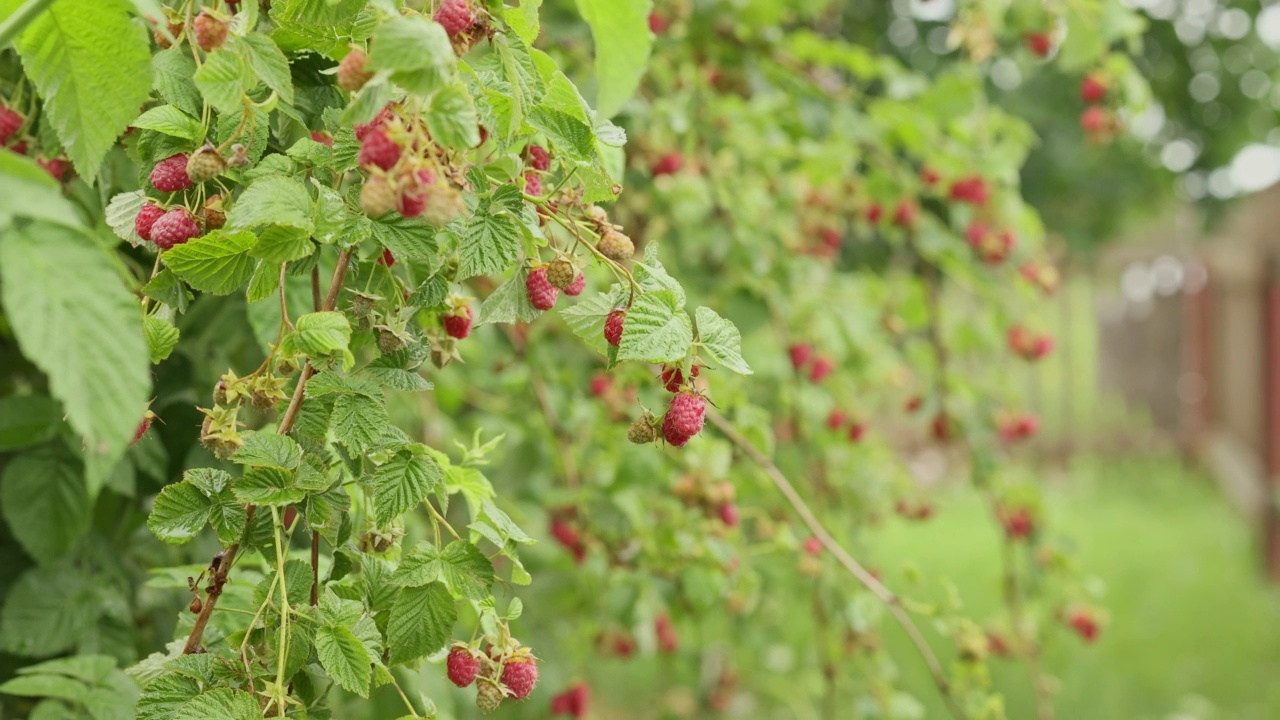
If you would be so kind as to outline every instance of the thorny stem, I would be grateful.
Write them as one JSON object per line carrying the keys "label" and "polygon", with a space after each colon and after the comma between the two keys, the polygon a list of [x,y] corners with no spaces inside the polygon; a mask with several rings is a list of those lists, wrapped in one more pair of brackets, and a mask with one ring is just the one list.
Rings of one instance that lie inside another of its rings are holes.
{"label": "thorny stem", "polygon": [[951,714],[958,720],[966,720],[967,716],[955,697],[940,662],[914,622],[903,607],[902,600],[852,557],[829,533],[798,493],[792,484],[770,458],[755,447],[722,416],[710,410],[706,417],[728,439],[765,472],[812,533],[848,572],[883,603],[906,633],[922,658]]}
{"label": "thorny stem", "polygon": [[[204,631],[225,585],[229,571],[240,549],[240,543],[232,543],[215,560],[217,566],[211,570],[210,581],[202,608],[184,645],[183,654],[191,654],[202,651],[202,639]],[[303,369],[288,407],[277,429],[277,434],[286,435],[292,430],[302,403],[306,383],[315,371],[309,361]],[[339,254],[337,264],[323,306],[324,310],[332,310],[336,305],[337,297],[343,285],[353,250],[344,250]],[[256,506],[246,505],[246,527],[252,519]]]}

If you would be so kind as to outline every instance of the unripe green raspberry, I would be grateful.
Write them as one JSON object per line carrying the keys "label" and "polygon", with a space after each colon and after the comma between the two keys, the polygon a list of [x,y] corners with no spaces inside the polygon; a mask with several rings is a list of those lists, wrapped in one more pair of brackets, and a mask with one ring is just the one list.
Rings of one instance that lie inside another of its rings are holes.
{"label": "unripe green raspberry", "polygon": [[598,251],[609,259],[619,262],[630,258],[633,254],[635,249],[633,241],[626,235],[614,229],[610,229],[605,231],[597,246]]}
{"label": "unripe green raspberry", "polygon": [[647,444],[655,442],[657,438],[656,418],[651,414],[647,410],[643,415],[635,420],[628,430],[627,437],[629,441],[635,444]]}
{"label": "unripe green raspberry", "polygon": [[554,287],[560,289],[564,289],[570,285],[576,277],[576,269],[570,261],[564,258],[558,258],[549,264],[547,271],[547,280]]}

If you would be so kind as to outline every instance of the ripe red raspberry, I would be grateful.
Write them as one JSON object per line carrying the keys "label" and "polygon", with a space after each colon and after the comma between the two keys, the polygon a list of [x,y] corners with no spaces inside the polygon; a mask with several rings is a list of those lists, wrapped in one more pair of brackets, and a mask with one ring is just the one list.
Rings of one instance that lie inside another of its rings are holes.
{"label": "ripe red raspberry", "polygon": [[855,422],[850,427],[848,433],[848,437],[851,442],[859,442],[865,435],[867,428],[866,424],[862,422]]}
{"label": "ripe red raspberry", "polygon": [[1028,539],[1035,532],[1035,522],[1029,510],[1025,508],[1012,509],[1002,506],[996,510],[997,517],[1003,528],[1008,539],[1016,541]]}
{"label": "ripe red raspberry", "polygon": [[684,161],[682,155],[677,152],[670,152],[661,156],[653,166],[651,172],[652,176],[656,178],[663,175],[670,175],[679,172],[683,166]]}
{"label": "ripe red raspberry", "polygon": [[946,414],[940,413],[932,420],[931,429],[934,438],[942,442],[950,441],[954,434],[954,424]]}
{"label": "ripe red raspberry", "polygon": [[543,187],[541,177],[533,172],[528,172],[524,174],[525,186],[525,193],[532,196],[539,197],[543,195]]}
{"label": "ripe red raspberry", "polygon": [[660,35],[665,33],[669,27],[669,22],[662,14],[655,12],[651,12],[648,17],[648,24],[650,31],[656,35]]}
{"label": "ripe red raspberry", "polygon": [[842,238],[838,230],[828,226],[820,229],[819,234],[823,246],[831,250],[838,250],[842,243]]}
{"label": "ripe red raspberry", "polygon": [[536,660],[530,656],[517,656],[507,661],[502,670],[501,681],[509,690],[513,698],[519,700],[528,697],[535,687],[538,677],[538,671]]}
{"label": "ripe red raspberry", "polygon": [[1028,413],[1023,415],[1020,419],[1017,425],[1018,434],[1022,437],[1027,438],[1034,436],[1038,432],[1039,426],[1039,421],[1037,416]]}
{"label": "ripe red raspberry", "polygon": [[326,131],[311,131],[310,135],[313,141],[320,143],[329,147],[332,147],[334,143],[334,139],[332,135]]}
{"label": "ripe red raspberry", "polygon": [[914,227],[916,222],[918,209],[915,203],[907,198],[899,201],[895,209],[893,220],[894,224],[905,229],[910,229]]}
{"label": "ripe red raspberry", "polygon": [[578,531],[571,525],[560,515],[558,514],[552,517],[549,530],[553,538],[564,547],[571,550],[578,548],[582,543],[581,537]]}
{"label": "ripe red raspberry", "polygon": [[834,361],[826,357],[819,357],[813,364],[810,370],[809,379],[814,383],[819,383],[832,373],[835,367]]}
{"label": "ripe red raspberry", "polygon": [[1112,126],[1112,118],[1110,113],[1106,108],[1099,106],[1092,106],[1085,109],[1082,113],[1080,119],[1081,128],[1088,134],[1093,135],[1100,135],[1110,130]]}
{"label": "ripe red raspberry", "polygon": [[671,620],[666,614],[655,617],[654,624],[654,628],[657,639],[660,652],[667,654],[673,654],[678,651],[679,643],[679,639]]}
{"label": "ripe red raspberry", "polygon": [[985,181],[979,176],[970,176],[954,182],[950,187],[949,196],[953,201],[967,202],[976,206],[985,205],[989,198],[989,189]]}
{"label": "ripe red raspberry", "polygon": [[176,245],[183,244],[190,239],[200,235],[200,229],[186,209],[179,207],[170,210],[154,221],[150,229],[151,240],[162,250],[166,250]]}
{"label": "ripe red raspberry", "polygon": [[923,404],[923,400],[919,395],[909,397],[904,405],[904,409],[909,413],[913,413],[919,410]]}
{"label": "ripe red raspberry", "polygon": [[362,143],[359,155],[359,164],[364,170],[369,170],[375,167],[385,170],[390,170],[400,159],[401,147],[390,139],[381,128],[374,128],[367,133]]}
{"label": "ripe red raspberry", "polygon": [[390,249],[384,249],[377,261],[378,264],[388,268],[394,266],[396,260]]}
{"label": "ripe red raspberry", "polygon": [[937,184],[940,179],[940,174],[932,168],[925,166],[927,167],[922,168],[920,177],[922,181],[927,187],[931,187]]}
{"label": "ripe red raspberry", "polygon": [[1072,612],[1068,617],[1068,621],[1071,626],[1087,644],[1096,641],[1100,628],[1098,621],[1089,611],[1083,609],[1079,609]]}
{"label": "ripe red raspberry", "polygon": [[1053,48],[1053,42],[1052,38],[1048,32],[1039,31],[1037,32],[1027,33],[1024,37],[1027,47],[1037,56],[1043,58],[1048,56]]}
{"label": "ripe red raspberry", "polygon": [[554,307],[560,291],[549,283],[546,277],[546,267],[541,267],[529,273],[526,282],[526,288],[529,300],[534,308],[545,311]]}
{"label": "ripe red raspberry", "polygon": [[883,215],[883,208],[881,204],[877,202],[873,202],[868,208],[866,212],[867,221],[873,224],[878,224]]}
{"label": "ripe red raspberry", "polygon": [[456,339],[464,339],[469,336],[473,320],[473,314],[470,305],[464,305],[443,317],[442,322],[447,335]]}
{"label": "ripe red raspberry", "polygon": [[810,536],[805,542],[803,548],[806,553],[812,556],[818,556],[822,554],[823,546],[820,540],[815,536]]}
{"label": "ripe red raspberry", "polygon": [[587,713],[590,697],[590,689],[585,683],[578,683],[553,698],[551,702],[551,714],[565,714],[577,720],[584,717]]}
{"label": "ripe red raspberry", "polygon": [[40,158],[37,162],[52,178],[61,183],[68,168],[68,164],[66,160],[62,158],[54,158],[48,159],[44,158]]}
{"label": "ripe red raspberry", "polygon": [[740,523],[740,512],[735,503],[726,503],[718,507],[718,514],[723,524],[730,528],[735,527]]}
{"label": "ripe red raspberry", "polygon": [[192,187],[193,183],[186,170],[188,159],[186,154],[176,154],[165,159],[156,164],[150,175],[150,182],[157,191],[168,193],[181,191]]}
{"label": "ripe red raspberry", "polygon": [[836,430],[843,426],[847,420],[845,413],[837,409],[833,409],[829,414],[827,418],[827,426],[829,429]]}
{"label": "ripe red raspberry", "polygon": [[0,145],[6,144],[11,137],[20,129],[24,121],[21,115],[9,108],[0,107]]}
{"label": "ripe red raspberry", "polygon": [[615,347],[619,346],[623,334],[626,315],[626,310],[615,310],[608,315],[604,327],[604,336],[608,343]]}
{"label": "ripe red raspberry", "polygon": [[459,687],[467,687],[473,683],[480,671],[481,662],[472,649],[462,646],[454,646],[449,653],[446,662],[448,679]]}
{"label": "ripe red raspberry", "polygon": [[547,150],[539,145],[529,145],[528,151],[529,157],[529,166],[534,170],[546,172],[550,170],[550,156]]}
{"label": "ripe red raspberry", "polygon": [[165,214],[164,210],[154,203],[148,203],[141,208],[135,220],[134,228],[137,234],[143,239],[149,241],[151,240],[151,230],[156,220]]}
{"label": "ripe red raspberry", "polygon": [[581,294],[585,288],[585,276],[583,273],[579,272],[574,280],[562,290],[566,295],[573,296],[577,296]]}
{"label": "ripe red raspberry", "polygon": [[205,52],[211,52],[224,44],[228,36],[229,24],[224,21],[202,12],[193,22],[194,37],[197,45]]}
{"label": "ripe red raspberry", "polygon": [[469,29],[473,25],[474,19],[468,0],[444,0],[439,8],[434,14],[433,19],[442,26],[450,37],[454,36]]}
{"label": "ripe red raspberry", "polygon": [[376,116],[368,123],[356,123],[353,130],[357,140],[362,142],[372,130],[383,128],[393,117],[393,113],[389,106],[382,108]]}
{"label": "ripe red raspberry", "polygon": [[[677,393],[684,384],[684,377],[683,372],[679,366],[668,366],[664,364],[661,375],[661,381],[668,392]],[[695,365],[691,367],[690,374],[692,378],[698,377],[700,370],[700,366]]]}
{"label": "ripe red raspberry", "polygon": [[1094,73],[1090,73],[1083,78],[1080,88],[1080,95],[1083,102],[1087,104],[1093,104],[1098,103],[1105,99],[1109,89],[1100,74]]}
{"label": "ripe red raspberry", "polygon": [[794,369],[798,371],[807,365],[813,354],[813,347],[806,343],[798,343],[790,346],[788,351]]}
{"label": "ripe red raspberry", "polygon": [[354,93],[360,90],[372,77],[373,73],[366,69],[367,55],[362,51],[354,48],[339,63],[336,75],[338,84],[344,90]]}
{"label": "ripe red raspberry", "polygon": [[603,397],[611,388],[613,383],[612,376],[604,373],[598,373],[592,377],[589,383],[589,392],[592,397]]}
{"label": "ripe red raspberry", "polygon": [[677,393],[672,399],[663,422],[663,432],[668,441],[681,447],[684,443],[675,443],[671,437],[683,437],[685,441],[700,432],[703,426],[706,406],[704,399],[696,393]]}

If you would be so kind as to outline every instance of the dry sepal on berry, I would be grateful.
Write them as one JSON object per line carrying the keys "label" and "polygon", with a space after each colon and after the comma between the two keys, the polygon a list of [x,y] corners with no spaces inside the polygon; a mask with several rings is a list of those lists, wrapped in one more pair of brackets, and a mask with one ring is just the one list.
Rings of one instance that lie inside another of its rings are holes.
{"label": "dry sepal on berry", "polygon": [[442,317],[442,323],[447,334],[451,337],[457,339],[464,339],[469,336],[473,321],[473,314],[470,305],[461,305]]}
{"label": "dry sepal on berry", "polygon": [[143,240],[152,241],[151,230],[155,222],[166,213],[164,210],[154,203],[148,203],[141,208],[135,220],[135,231]]}
{"label": "dry sepal on berry", "polygon": [[229,24],[225,21],[211,15],[205,10],[193,20],[193,34],[197,45],[205,52],[211,52],[224,44],[228,36]]}
{"label": "dry sepal on berry", "polygon": [[150,174],[150,182],[157,191],[168,193],[181,191],[192,187],[193,183],[187,172],[188,157],[184,154],[176,154],[157,163]]}
{"label": "dry sepal on berry", "polygon": [[683,447],[690,439],[701,431],[705,418],[705,400],[697,394],[681,392],[673,397],[663,421],[662,429],[663,435],[667,442],[676,447]]}
{"label": "dry sepal on berry", "polygon": [[193,183],[202,183],[217,177],[228,167],[227,162],[213,145],[207,143],[203,147],[196,151],[187,161],[185,168],[186,174]]}
{"label": "dry sepal on berry", "polygon": [[623,334],[626,315],[626,310],[614,310],[608,315],[604,325],[604,337],[609,344],[615,347],[619,346]]}
{"label": "dry sepal on berry", "polygon": [[554,260],[548,265],[547,272],[547,278],[549,283],[558,289],[566,289],[575,279],[576,269],[571,261],[566,258],[561,257]]}
{"label": "dry sepal on berry", "polygon": [[555,306],[560,291],[553,286],[547,281],[547,267],[539,267],[529,273],[526,282],[526,288],[529,301],[534,308],[545,311]]}
{"label": "dry sepal on berry", "polygon": [[199,236],[201,232],[199,227],[190,214],[185,208],[181,207],[169,210],[153,222],[150,228],[151,239],[161,250],[166,250],[176,245],[183,244],[192,238]]}
{"label": "dry sepal on berry", "polygon": [[353,93],[358,91],[372,78],[373,73],[366,69],[367,56],[362,50],[354,49],[340,61],[337,71],[337,82],[342,89]]}
{"label": "dry sepal on berry", "polygon": [[458,687],[466,687],[474,683],[481,669],[481,661],[476,651],[467,645],[458,644],[451,649],[446,660],[447,675],[450,681]]}
{"label": "dry sepal on berry", "polygon": [[633,241],[627,236],[615,228],[611,227],[604,231],[597,245],[597,250],[606,257],[617,262],[628,259],[634,254],[635,248]]}

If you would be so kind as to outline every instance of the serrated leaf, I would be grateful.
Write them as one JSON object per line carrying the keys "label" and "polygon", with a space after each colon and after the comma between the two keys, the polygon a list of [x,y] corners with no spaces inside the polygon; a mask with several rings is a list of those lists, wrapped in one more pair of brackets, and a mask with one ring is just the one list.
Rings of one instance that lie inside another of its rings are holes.
{"label": "serrated leaf", "polygon": [[153,679],[142,688],[136,707],[136,720],[172,720],[176,711],[200,692],[201,686],[197,679],[183,674],[168,672]]}
{"label": "serrated leaf", "polygon": [[455,82],[438,90],[432,98],[430,111],[427,115],[427,125],[433,139],[444,146],[459,150],[469,149],[479,144],[478,122],[473,101],[465,85],[460,82]]}
{"label": "serrated leaf", "polygon": [[105,210],[105,220],[117,237],[135,247],[141,246],[145,242],[137,233],[135,229],[135,222],[141,207],[149,201],[141,192],[119,193],[112,198]]}
{"label": "serrated leaf", "polygon": [[275,467],[292,470],[297,469],[302,459],[303,451],[296,441],[289,437],[270,432],[252,432],[244,435],[244,445],[232,455],[232,461],[240,465]]}
{"label": "serrated leaf", "polygon": [[529,113],[528,121],[531,126],[543,132],[551,141],[554,147],[561,155],[580,162],[589,162],[595,157],[595,135],[590,126],[578,119],[562,111],[539,106]]}
{"label": "serrated leaf", "polygon": [[424,97],[434,92],[450,78],[456,65],[456,58],[447,34],[439,24],[420,15],[393,17],[378,27],[374,35],[368,62],[371,69],[391,71],[391,80],[409,91]]}
{"label": "serrated leaf", "polygon": [[698,307],[695,312],[699,345],[705,353],[722,366],[735,373],[747,375],[753,373],[741,353],[741,334],[733,323],[717,314],[714,310],[706,307]]}
{"label": "serrated leaf", "polygon": [[256,699],[249,693],[224,687],[211,690],[196,696],[177,709],[171,720],[262,720],[263,716]]}
{"label": "serrated leaf", "polygon": [[161,133],[195,142],[202,139],[204,131],[199,120],[189,115],[174,105],[163,105],[151,109],[132,121],[132,126],[136,128],[142,128],[154,130]]}
{"label": "serrated leaf", "polygon": [[0,615],[0,648],[12,654],[28,657],[46,657],[70,649],[97,619],[99,598],[95,594],[91,576],[77,569],[63,565],[27,570],[10,588]]}
{"label": "serrated leaf", "polygon": [[235,232],[219,230],[177,246],[161,254],[165,265],[195,289],[217,295],[227,295],[239,289],[250,279],[255,265],[248,253],[256,241],[255,235],[247,231]]}
{"label": "serrated leaf", "polygon": [[398,259],[433,259],[437,253],[436,228],[418,218],[406,218],[397,214],[373,220],[371,224],[372,235],[376,242],[391,250]]}
{"label": "serrated leaf", "polygon": [[596,109],[601,117],[608,118],[615,115],[636,90],[647,66],[653,36],[648,27],[650,0],[576,0],[579,12],[591,28],[596,54],[595,64],[597,93]]}
{"label": "serrated leaf", "polygon": [[444,484],[444,474],[435,459],[428,455],[403,451],[377,469],[373,477],[374,501],[374,517],[380,526],[387,526],[396,518],[413,509],[432,492]]}
{"label": "serrated leaf", "polygon": [[658,243],[651,243],[647,246],[643,261],[636,263],[633,272],[634,277],[638,285],[644,290],[665,290],[671,292],[676,300],[674,309],[678,310],[684,308],[686,301],[685,291],[678,281],[669,274],[657,258],[658,252]]}
{"label": "serrated leaf", "polygon": [[336,353],[349,353],[348,346],[351,340],[351,324],[343,313],[335,311],[325,311],[305,314],[298,318],[295,325],[295,332],[288,334],[281,344],[281,352],[289,355],[300,353],[317,360],[326,358]]}
{"label": "serrated leaf", "polygon": [[387,627],[388,644],[391,650],[392,662],[405,662],[429,655],[443,648],[452,633],[453,627],[457,620],[457,610],[454,599],[441,583],[432,583],[421,587],[411,587],[401,590],[391,611]]}
{"label": "serrated leaf", "polygon": [[636,297],[626,316],[623,334],[617,356],[617,360],[640,360],[657,363],[680,361],[688,355],[692,342],[692,326],[687,313],[676,309],[676,297],[671,292],[663,290],[647,292]]}
{"label": "serrated leaf", "polygon": [[196,536],[209,521],[212,503],[209,497],[197,487],[186,482],[178,482],[165,487],[157,497],[152,511],[147,520],[148,527],[156,537],[168,543],[178,544],[187,542]]}
{"label": "serrated leaf", "polygon": [[151,53],[147,31],[129,16],[128,5],[118,0],[63,0],[36,17],[16,43],[27,75],[43,99],[42,119],[51,124],[79,175],[92,183],[105,155],[139,112],[151,91]]}
{"label": "serrated leaf", "polygon": [[257,179],[245,190],[227,216],[227,228],[235,230],[256,228],[271,225],[283,225],[301,229],[310,234],[314,229],[312,200],[304,185],[291,178],[273,175]]}
{"label": "serrated leaf", "polygon": [[362,697],[368,697],[371,680],[371,658],[365,645],[346,626],[322,626],[316,631],[315,644],[318,658],[322,666],[339,686]]}
{"label": "serrated leaf", "polygon": [[170,49],[156,52],[151,59],[154,76],[154,88],[164,100],[191,116],[199,115],[202,108],[202,99],[193,79],[196,69],[192,56],[183,45],[178,45]]}
{"label": "serrated leaf", "polygon": [[459,279],[499,272],[511,265],[518,258],[521,238],[519,224],[514,216],[498,211],[490,205],[482,203],[473,216],[464,227],[458,244],[461,257],[458,273]]}
{"label": "serrated leaf", "polygon": [[277,270],[280,264],[307,258],[314,253],[316,246],[310,239],[308,231],[304,229],[282,225],[273,225],[265,229],[249,252],[250,256],[260,259]]}
{"label": "serrated leaf", "polygon": [[449,289],[449,281],[442,273],[438,273],[425,280],[411,295],[407,303],[417,308],[422,309],[434,308],[442,305],[448,297]]}
{"label": "serrated leaf", "polygon": [[232,480],[231,475],[225,471],[213,468],[193,468],[183,473],[183,480],[197,488],[207,496],[211,497],[221,492],[229,486]]}
{"label": "serrated leaf", "polygon": [[433,389],[433,384],[425,379],[418,372],[398,368],[382,367],[368,367],[362,372],[385,388],[405,392],[424,392]]}
{"label": "serrated leaf", "polygon": [[214,51],[208,55],[193,77],[196,86],[209,104],[222,113],[238,116],[244,111],[243,105],[246,94],[255,87],[256,81],[249,66],[241,55],[228,46]]}
{"label": "serrated leaf", "polygon": [[278,46],[266,34],[251,33],[241,36],[235,36],[230,47],[243,56],[253,74],[269,88],[277,93],[280,100],[289,105],[294,104],[294,92],[288,60]]}
{"label": "serrated leaf", "polygon": [[65,556],[89,529],[91,508],[82,465],[69,455],[46,448],[21,454],[7,464],[0,485],[0,510],[12,534],[28,555],[42,563],[51,563]]}
{"label": "serrated leaf", "polygon": [[0,234],[0,283],[5,313],[24,356],[48,375],[50,394],[62,402],[70,426],[86,440],[88,454],[110,468],[130,442],[151,393],[148,354],[136,298],[127,290],[113,266],[113,259],[96,243],[78,231],[37,222],[21,228],[11,228]]}
{"label": "serrated leaf", "polygon": [[250,303],[256,303],[276,296],[280,287],[280,266],[263,261],[257,261],[246,292],[246,300]]}
{"label": "serrated leaf", "polygon": [[293,474],[284,469],[273,467],[255,467],[250,469],[240,478],[233,482],[232,489],[236,497],[243,502],[258,505],[268,505],[283,506],[298,502],[305,497],[305,492],[296,486]]}
{"label": "serrated leaf", "polygon": [[238,541],[242,536],[247,525],[246,510],[245,505],[236,499],[233,493],[228,489],[221,492],[212,498],[209,521],[217,534],[220,541],[225,544]]}
{"label": "serrated leaf", "polygon": [[476,322],[477,326],[494,323],[532,322],[540,315],[540,311],[533,307],[529,300],[526,288],[527,270],[523,267],[518,267],[506,280],[483,301]]}
{"label": "serrated leaf", "polygon": [[76,227],[81,224],[79,211],[63,195],[59,184],[33,159],[10,152],[0,153],[0,181],[4,188],[4,203],[0,205],[0,225],[7,225],[13,216],[45,220],[52,223]]}
{"label": "serrated leaf", "polygon": [[143,294],[156,301],[170,306],[178,313],[185,312],[193,296],[176,274],[170,270],[166,269],[156,275],[142,290]]}
{"label": "serrated leaf", "polygon": [[[609,314],[620,306],[625,299],[619,286],[615,286],[610,293],[597,293],[592,296],[580,299],[576,304],[561,309],[560,314],[572,331],[592,348],[603,354],[607,353],[611,347],[605,339],[603,332],[605,322]],[[626,326],[624,321],[624,334]]]}
{"label": "serrated leaf", "polygon": [[[308,603],[313,580],[313,576],[309,563],[296,559],[292,559],[285,562],[284,577],[289,605],[297,607]],[[254,589],[253,604],[259,606],[265,603],[269,595],[273,598],[274,605],[278,608],[280,604],[279,595],[279,577],[277,569],[273,569]]]}
{"label": "serrated leaf", "polygon": [[339,441],[356,452],[363,452],[378,445],[383,429],[389,422],[389,417],[381,399],[376,399],[363,395],[346,393],[337,396],[330,421],[332,430]]}
{"label": "serrated leaf", "polygon": [[179,341],[180,335],[179,331],[170,321],[161,319],[155,316],[147,316],[144,321],[144,332],[152,364],[157,364],[168,358]]}
{"label": "serrated leaf", "polygon": [[517,8],[504,7],[504,17],[508,25],[520,38],[526,45],[533,45],[539,33],[540,26],[538,13],[543,0],[522,0]]}

